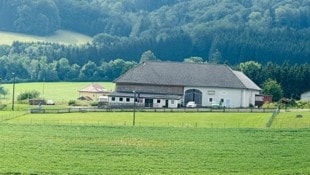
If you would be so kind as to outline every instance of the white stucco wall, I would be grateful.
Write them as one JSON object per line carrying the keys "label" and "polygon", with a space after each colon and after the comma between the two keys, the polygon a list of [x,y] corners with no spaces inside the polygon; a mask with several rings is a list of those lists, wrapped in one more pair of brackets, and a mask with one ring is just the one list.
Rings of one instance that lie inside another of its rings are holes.
{"label": "white stucco wall", "polygon": [[[153,107],[157,108],[161,108],[165,106],[166,104],[166,99],[154,99],[153,102]],[[177,108],[178,106],[179,103],[180,105],[180,100],[168,100],[168,108]],[[159,104],[158,101],[158,100],[160,100]]]}
{"label": "white stucco wall", "polygon": [[310,91],[306,92],[302,94],[301,95],[301,100],[304,101],[310,101]]}
{"label": "white stucco wall", "polygon": [[210,98],[212,98],[212,101],[215,101],[220,102],[222,98],[224,101],[223,105],[227,107],[233,107],[231,108],[238,107],[249,107],[250,104],[254,104],[255,102],[255,94],[259,94],[259,91],[237,89],[221,88],[217,88],[197,87],[185,87],[184,90],[184,95],[187,90],[192,89],[196,89],[201,91],[202,93],[202,106],[211,106]]}
{"label": "white stucco wall", "polygon": [[[109,102],[111,103],[133,103],[133,100],[135,99],[127,97],[109,97]],[[123,101],[119,100],[122,98],[123,98]],[[129,98],[129,101],[127,102],[127,98]],[[116,99],[114,100],[112,100],[112,98]]]}
{"label": "white stucco wall", "polygon": [[169,100],[169,104],[168,102],[169,106],[169,108],[176,108],[179,106],[177,105],[181,103],[181,101],[179,100]]}
{"label": "white stucco wall", "polygon": [[[109,103],[112,105],[128,105],[133,104],[133,102],[134,98],[124,97],[116,97],[115,96],[113,101],[112,99],[113,97],[109,97]],[[163,108],[166,104],[166,99],[153,99],[153,107],[156,108]],[[168,100],[168,108],[176,108],[179,106],[177,105],[181,103],[181,100]],[[145,102],[145,99],[141,98],[139,102],[137,102],[137,105],[142,106],[144,106]],[[123,98],[123,101],[119,100],[122,98]],[[128,98],[129,98],[129,101],[125,100]]]}
{"label": "white stucco wall", "polygon": [[[153,99],[153,107],[158,108],[163,108],[161,107],[165,106],[166,101],[163,99]],[[159,104],[158,102],[159,100]]]}

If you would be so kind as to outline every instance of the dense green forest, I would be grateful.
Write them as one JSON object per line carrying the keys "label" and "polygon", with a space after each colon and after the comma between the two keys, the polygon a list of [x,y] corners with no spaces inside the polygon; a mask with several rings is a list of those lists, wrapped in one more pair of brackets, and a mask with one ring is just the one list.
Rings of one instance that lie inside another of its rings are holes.
{"label": "dense green forest", "polygon": [[34,0],[30,1],[18,0],[1,0],[0,5],[0,30],[18,32],[39,35],[49,35],[59,29],[64,29],[79,32],[93,37],[93,42],[88,45],[74,48],[78,51],[59,56],[55,53],[50,59],[59,59],[65,56],[72,64],[76,60],[85,63],[89,60],[93,60],[97,63],[108,61],[118,58],[134,61],[138,61],[140,56],[144,51],[151,50],[159,59],[166,60],[182,61],[185,57],[196,56],[209,60],[215,52],[219,52],[218,62],[227,62],[234,64],[249,60],[254,60],[265,63],[271,61],[282,64],[286,59],[293,63],[303,63],[309,61],[310,53],[310,0],[304,0],[207,0],[73,0]]}
{"label": "dense green forest", "polygon": [[[244,72],[259,85],[263,85],[268,79],[273,79],[282,86],[284,97],[297,97],[303,92],[309,90],[310,68],[309,64],[310,52],[310,0],[304,0],[178,0],[34,0],[30,1],[22,0],[0,0],[0,30],[43,36],[51,35],[59,29],[69,30],[85,34],[93,37],[93,42],[82,45],[64,45],[56,43],[24,43],[16,41],[11,45],[0,45],[0,75],[2,82],[12,81],[12,72],[16,73],[17,81],[111,81],[142,60],[155,59],[165,61],[184,61],[192,60],[200,62],[227,64]],[[256,64],[247,64],[249,60],[254,60]]]}

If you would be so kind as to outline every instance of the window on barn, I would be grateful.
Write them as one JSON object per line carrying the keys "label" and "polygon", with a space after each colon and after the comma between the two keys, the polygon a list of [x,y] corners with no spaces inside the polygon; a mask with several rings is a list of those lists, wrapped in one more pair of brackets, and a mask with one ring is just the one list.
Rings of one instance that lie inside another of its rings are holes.
{"label": "window on barn", "polygon": [[159,99],[158,98],[157,103],[161,103],[161,100]]}
{"label": "window on barn", "polygon": [[112,97],[112,101],[115,101],[115,97]]}
{"label": "window on barn", "polygon": [[130,102],[130,98],[126,98],[126,102]]}
{"label": "window on barn", "polygon": [[121,98],[120,96],[119,101],[121,101],[122,103],[123,99],[122,96]]}
{"label": "window on barn", "polygon": [[209,102],[212,102],[213,100],[213,98],[209,98]]}
{"label": "window on barn", "polygon": [[208,90],[208,95],[215,95],[215,90]]}

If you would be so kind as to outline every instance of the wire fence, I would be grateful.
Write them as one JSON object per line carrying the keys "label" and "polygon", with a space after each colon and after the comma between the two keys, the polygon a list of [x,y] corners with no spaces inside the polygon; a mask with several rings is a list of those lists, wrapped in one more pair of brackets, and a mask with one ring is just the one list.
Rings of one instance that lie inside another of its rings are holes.
{"label": "wire fence", "polygon": [[[236,129],[247,128],[252,129],[250,128],[257,129],[291,129],[306,128],[310,128],[310,123],[296,123],[282,122],[267,128],[265,123],[259,123],[255,122],[251,123],[223,123],[217,122],[219,123],[197,122],[179,122],[175,121],[169,122],[142,122],[136,121],[135,127],[165,127],[188,128],[200,128],[223,129]],[[11,122],[8,119],[5,123],[28,125],[48,125],[71,126],[81,126],[98,127],[102,126],[103,127],[132,127],[134,122],[128,120],[126,121],[92,121],[86,120],[84,121],[68,120],[20,120],[22,121],[15,120]]]}
{"label": "wire fence", "polygon": [[[148,121],[137,121],[135,126],[142,127],[175,127],[198,128],[310,128],[310,123],[306,122],[290,123],[286,121],[278,121],[274,123],[275,120],[280,111],[279,109],[265,108],[228,108],[224,109],[202,108],[179,108],[175,109],[161,108],[140,108],[135,110],[138,112],[228,112],[232,113],[235,112],[241,112],[247,113],[251,112],[256,113],[273,113],[265,122],[260,121],[244,122],[218,122],[198,121],[189,122],[175,121],[156,121],[152,122]],[[39,118],[41,119],[19,120],[15,120],[11,123],[22,124],[32,124],[55,125],[62,125],[95,126],[132,126],[133,122],[129,120],[126,121],[116,120],[107,121],[106,119],[97,121],[91,120],[87,120],[83,121],[79,120],[59,120],[47,119]],[[66,113],[101,112],[133,112],[133,109],[118,108],[108,109],[89,108],[85,108],[75,107],[77,108],[55,109],[39,109],[41,108],[30,109],[30,111],[24,111],[16,112],[4,115],[0,115],[0,122],[5,123],[10,123],[10,120],[25,115],[29,113],[40,114]]]}
{"label": "wire fence", "polygon": [[239,112],[243,112],[264,113],[270,113],[276,110],[274,109],[276,108],[134,108],[136,109],[130,108],[111,108],[83,107],[71,107],[73,108],[54,109],[34,108],[30,109],[29,112],[34,114],[35,113],[71,113],[92,112],[135,112],[133,111],[142,112]]}
{"label": "wire fence", "polygon": [[274,111],[266,124],[266,127],[269,128],[270,128],[277,115],[278,115],[280,111],[278,107],[275,111],[274,109]]}
{"label": "wire fence", "polygon": [[14,110],[14,112],[6,114],[0,115],[0,122],[3,122],[16,118],[27,114],[29,112],[19,111],[15,112]]}

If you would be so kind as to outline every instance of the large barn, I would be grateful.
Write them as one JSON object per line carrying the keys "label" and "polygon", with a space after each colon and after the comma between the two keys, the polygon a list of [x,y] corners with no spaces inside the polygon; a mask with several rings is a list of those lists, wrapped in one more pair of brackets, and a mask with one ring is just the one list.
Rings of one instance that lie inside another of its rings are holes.
{"label": "large barn", "polygon": [[140,106],[162,108],[162,107],[173,108],[184,106],[190,101],[194,101],[199,107],[208,107],[215,103],[217,103],[229,108],[238,107],[248,107],[255,104],[255,95],[259,94],[261,89],[245,75],[241,72],[233,70],[226,65],[220,65],[197,63],[163,62],[157,61],[152,61],[139,64],[115,80],[116,86],[115,92],[109,94],[109,102],[111,106],[122,105],[132,105],[135,97],[136,101],[136,104]]}

